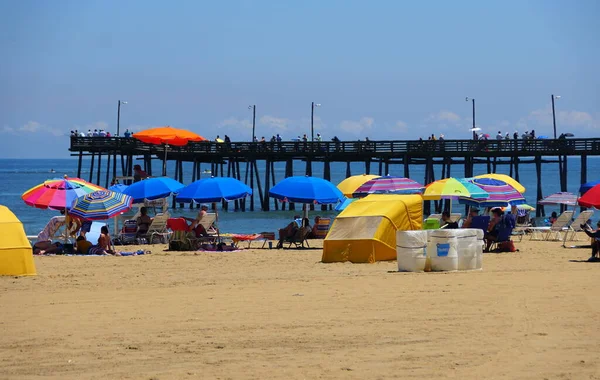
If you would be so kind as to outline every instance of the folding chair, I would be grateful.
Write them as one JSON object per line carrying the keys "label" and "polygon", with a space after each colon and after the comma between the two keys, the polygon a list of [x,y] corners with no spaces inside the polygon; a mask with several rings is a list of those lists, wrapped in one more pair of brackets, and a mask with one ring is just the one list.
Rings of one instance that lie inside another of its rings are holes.
{"label": "folding chair", "polygon": [[154,242],[154,237],[159,237],[158,241],[162,243],[167,243],[170,234],[167,228],[167,221],[171,216],[167,213],[158,213],[153,219],[145,235],[148,239],[148,240],[152,245]]}
{"label": "folding chair", "polygon": [[316,230],[314,238],[317,239],[323,239],[326,237],[330,227],[331,222],[331,218],[320,218],[316,226]]}
{"label": "folding chair", "polygon": [[128,244],[138,244],[137,235],[137,230],[138,228],[136,220],[125,220],[122,228],[115,240],[115,242],[123,245]]}
{"label": "folding chair", "polygon": [[470,228],[483,230],[484,234],[484,236],[487,232],[488,227],[490,222],[490,216],[482,215],[478,216],[476,216],[472,217],[471,222]]}
{"label": "folding chair", "polygon": [[558,241],[556,240],[561,240],[561,232],[566,231],[568,234],[568,228],[571,223],[574,211],[564,211],[553,224],[549,227],[545,236],[543,240],[550,241],[552,236],[553,238],[552,240]]}
{"label": "folding chair", "polygon": [[[309,227],[303,227],[298,229],[294,235],[285,239],[284,243],[289,243],[288,248],[291,248],[292,244],[297,248],[310,248],[307,238],[313,230]],[[306,243],[306,247],[305,246]]]}
{"label": "folding chair", "polygon": [[498,233],[497,239],[492,244],[490,248],[491,251],[498,249],[502,243],[510,241],[511,236],[512,234],[513,228],[507,227],[503,228],[501,228]]}
{"label": "folding chair", "polygon": [[169,250],[182,251],[196,250],[197,246],[198,240],[192,232],[190,232],[188,224],[184,218],[169,218],[167,221],[167,227],[173,232],[169,237]]}
{"label": "folding chair", "polygon": [[570,232],[571,235],[570,240],[572,241],[577,240],[577,232],[582,232],[583,230],[580,225],[587,223],[588,220],[593,216],[594,212],[593,210],[585,210],[580,213],[574,221],[570,224],[569,228],[566,233],[565,238],[565,242],[568,238]]}

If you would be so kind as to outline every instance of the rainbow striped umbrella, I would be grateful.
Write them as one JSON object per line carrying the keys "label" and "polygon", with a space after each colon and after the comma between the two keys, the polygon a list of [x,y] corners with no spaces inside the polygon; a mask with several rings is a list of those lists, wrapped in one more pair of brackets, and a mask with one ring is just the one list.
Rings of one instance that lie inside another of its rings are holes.
{"label": "rainbow striped umbrella", "polygon": [[68,209],[78,197],[100,190],[104,190],[103,188],[78,178],[70,178],[65,176],[64,178],[48,180],[43,183],[32,188],[23,193],[22,198],[26,204],[37,208],[46,209],[50,208],[55,210]]}
{"label": "rainbow striped umbrella", "polygon": [[463,197],[459,198],[459,203],[477,207],[507,207],[526,203],[526,201],[522,194],[519,192],[512,186],[503,181],[489,178],[474,178],[469,180],[471,182],[476,185],[489,194],[488,199],[479,199],[468,197]]}
{"label": "rainbow striped umbrella", "polygon": [[108,190],[100,190],[85,195],[81,197],[77,198],[70,210],[70,215],[78,217],[85,220],[103,220],[108,219],[123,213],[131,209],[133,202],[133,197],[121,193]]}
{"label": "rainbow striped umbrella", "polygon": [[460,197],[468,197],[476,199],[487,199],[490,195],[480,187],[464,179],[457,179],[451,177],[432,182],[427,186],[423,194],[423,200],[457,199]]}
{"label": "rainbow striped umbrella", "polygon": [[369,180],[362,185],[352,194],[354,198],[364,197],[370,194],[412,194],[421,193],[425,189],[423,185],[409,178],[390,176],[384,176]]}

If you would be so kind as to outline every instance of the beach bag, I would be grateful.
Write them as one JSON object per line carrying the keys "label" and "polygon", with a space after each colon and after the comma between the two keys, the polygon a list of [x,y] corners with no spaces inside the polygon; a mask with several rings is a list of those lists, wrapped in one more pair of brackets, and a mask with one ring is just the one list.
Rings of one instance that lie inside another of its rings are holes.
{"label": "beach bag", "polygon": [[507,241],[498,243],[498,252],[516,252],[517,250],[512,240]]}

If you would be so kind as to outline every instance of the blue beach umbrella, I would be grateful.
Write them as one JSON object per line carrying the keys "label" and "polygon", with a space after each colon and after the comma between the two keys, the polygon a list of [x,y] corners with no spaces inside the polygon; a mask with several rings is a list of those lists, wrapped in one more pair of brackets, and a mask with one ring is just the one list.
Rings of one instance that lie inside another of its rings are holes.
{"label": "blue beach umbrella", "polygon": [[133,198],[125,194],[108,190],[100,190],[85,195],[76,199],[73,205],[69,211],[70,215],[78,217],[85,220],[105,220],[121,214],[131,209],[133,201]]}
{"label": "blue beach umbrella", "polygon": [[127,190],[128,186],[129,185],[120,184],[116,184],[111,186],[107,189],[116,192],[123,193],[126,188]]}
{"label": "blue beach umbrella", "polygon": [[330,182],[321,178],[306,176],[293,176],[285,179],[274,186],[269,192],[269,196],[284,201],[308,204],[334,204],[344,200],[342,192],[334,185]]}
{"label": "blue beach umbrella", "polygon": [[246,197],[252,195],[252,189],[237,179],[229,177],[212,177],[195,181],[179,191],[175,201],[187,203],[194,201],[200,203],[209,203],[223,201],[221,200],[230,201]]}
{"label": "blue beach umbrella", "polygon": [[581,185],[579,189],[579,191],[582,195],[595,186],[599,184],[600,184],[600,180],[596,180],[596,181],[587,182],[587,183]]}
{"label": "blue beach umbrella", "polygon": [[179,182],[167,177],[155,177],[136,182],[126,188],[123,193],[130,196],[134,199],[134,203],[141,203],[147,200],[153,200],[167,197],[174,193],[178,193],[185,186]]}

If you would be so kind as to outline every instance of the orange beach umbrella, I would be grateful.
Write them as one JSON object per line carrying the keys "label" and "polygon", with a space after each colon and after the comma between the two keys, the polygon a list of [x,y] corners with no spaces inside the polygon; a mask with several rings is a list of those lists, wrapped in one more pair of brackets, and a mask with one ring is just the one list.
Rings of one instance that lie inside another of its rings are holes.
{"label": "orange beach umbrella", "polygon": [[149,129],[133,134],[133,137],[143,142],[153,144],[166,144],[178,146],[186,145],[190,141],[208,141],[205,138],[193,132],[186,130],[174,128],[168,126],[164,127],[158,127]]}

